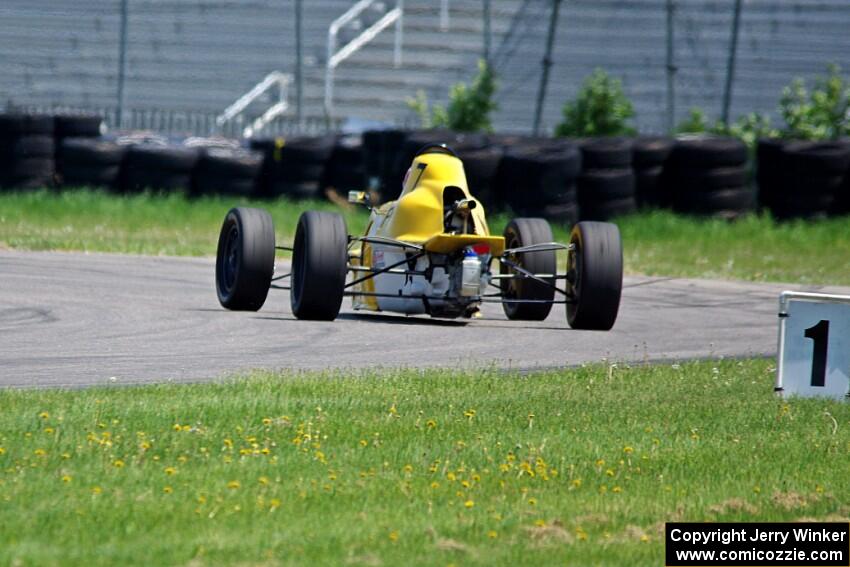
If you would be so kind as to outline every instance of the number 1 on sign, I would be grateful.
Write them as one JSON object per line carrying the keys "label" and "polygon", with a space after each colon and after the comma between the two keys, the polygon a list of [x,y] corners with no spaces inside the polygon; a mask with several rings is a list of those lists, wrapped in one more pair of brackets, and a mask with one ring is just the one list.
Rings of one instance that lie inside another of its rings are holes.
{"label": "number 1 on sign", "polygon": [[817,324],[805,330],[804,337],[814,340],[811,376],[811,387],[824,387],[825,385],[827,354],[828,346],[829,324],[829,320],[820,320]]}

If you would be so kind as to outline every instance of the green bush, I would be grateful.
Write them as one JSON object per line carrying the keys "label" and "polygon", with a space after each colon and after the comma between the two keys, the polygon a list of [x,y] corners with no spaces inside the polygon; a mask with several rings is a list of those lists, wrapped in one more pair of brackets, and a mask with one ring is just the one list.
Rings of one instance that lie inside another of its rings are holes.
{"label": "green bush", "polygon": [[460,132],[492,131],[491,113],[498,107],[493,99],[497,86],[495,74],[482,59],[478,64],[478,72],[471,84],[457,83],[450,89],[448,106],[434,105],[430,110],[426,95],[420,90],[415,98],[407,99],[408,106],[418,114],[423,128],[447,128]]}
{"label": "green bush", "polygon": [[752,149],[760,138],[773,138],[779,136],[779,131],[772,127],[770,117],[754,112],[741,117],[733,123],[727,124],[722,121],[718,120],[711,125],[703,110],[695,107],[690,110],[688,117],[676,127],[674,134],[698,134],[703,133],[734,137],[739,139]]}
{"label": "green bush", "polygon": [[793,80],[791,84],[783,89],[779,110],[786,126],[783,135],[788,138],[811,140],[833,140],[846,135],[850,135],[850,85],[846,85],[838,66],[830,65],[828,69],[828,75],[816,78],[813,89],[809,92],[803,80],[799,78]]}
{"label": "green bush", "polygon": [[709,132],[710,128],[707,118],[703,110],[697,107],[695,107],[690,109],[688,117],[677,125],[674,130],[673,134],[696,134]]}
{"label": "green bush", "polygon": [[575,100],[565,104],[563,108],[563,121],[555,127],[555,136],[613,136],[634,134],[635,130],[630,121],[634,115],[633,105],[624,94],[621,81],[611,77],[602,69],[597,69],[584,82]]}

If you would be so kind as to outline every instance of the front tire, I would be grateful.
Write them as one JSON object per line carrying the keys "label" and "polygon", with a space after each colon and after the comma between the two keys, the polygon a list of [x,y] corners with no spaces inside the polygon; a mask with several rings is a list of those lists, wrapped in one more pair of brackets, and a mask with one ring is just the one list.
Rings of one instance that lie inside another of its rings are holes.
{"label": "front tire", "polygon": [[[544,218],[518,218],[511,221],[504,231],[505,243],[507,249],[552,242],[553,237],[550,225]],[[500,280],[502,298],[509,300],[523,300],[550,301],[554,300],[554,288],[529,278],[525,278],[521,277]],[[556,274],[556,250],[543,251],[517,254],[510,259],[524,269],[535,274]],[[518,320],[543,321],[549,314],[553,303],[514,303],[509,301],[502,303],[507,319]],[[515,270],[502,263],[500,270],[501,275],[518,274]],[[546,281],[554,285],[554,278],[542,278]]]}
{"label": "front tire", "polygon": [[572,231],[570,243],[573,247],[569,252],[568,265],[568,281],[572,289],[574,303],[567,303],[566,309],[568,322],[573,329],[600,330],[610,330],[616,321],[621,297],[623,273],[623,262],[622,245],[618,227],[611,223],[585,221],[577,224]]}
{"label": "front tire", "polygon": [[216,264],[216,289],[220,304],[227,309],[235,310],[258,311],[266,300],[274,269],[275,249],[275,239],[273,221],[269,213],[265,210],[253,208],[233,208],[227,214],[223,223],[218,242]]}
{"label": "front tire", "polygon": [[299,319],[331,321],[336,318],[340,310],[344,291],[348,257],[347,253],[348,237],[347,228],[343,217],[334,213],[309,211],[302,214],[299,220],[295,238],[293,254],[291,294],[290,295],[293,314]]}

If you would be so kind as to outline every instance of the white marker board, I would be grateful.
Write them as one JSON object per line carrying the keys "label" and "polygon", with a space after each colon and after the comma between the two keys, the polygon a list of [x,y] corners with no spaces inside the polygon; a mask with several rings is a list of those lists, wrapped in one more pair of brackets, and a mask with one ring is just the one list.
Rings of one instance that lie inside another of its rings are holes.
{"label": "white marker board", "polygon": [[783,292],[780,297],[780,318],[776,391],[785,396],[813,397],[818,396],[845,400],[850,392],[850,296],[794,292]]}

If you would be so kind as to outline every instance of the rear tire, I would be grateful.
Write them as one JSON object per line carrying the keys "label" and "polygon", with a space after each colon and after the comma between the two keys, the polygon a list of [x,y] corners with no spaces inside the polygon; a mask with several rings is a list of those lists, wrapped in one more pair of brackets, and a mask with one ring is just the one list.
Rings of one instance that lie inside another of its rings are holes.
{"label": "rear tire", "polygon": [[269,290],[274,269],[275,249],[275,238],[272,218],[266,210],[252,208],[233,208],[226,215],[219,238],[216,265],[216,288],[219,301],[222,306],[231,310],[258,311],[265,302]]}
{"label": "rear tire", "polygon": [[340,310],[343,297],[347,267],[348,231],[343,217],[334,213],[307,211],[300,216],[294,243],[291,283],[291,305],[293,313],[298,319],[329,321],[335,319]]}
{"label": "rear tire", "polygon": [[[506,247],[508,249],[550,242],[554,240],[549,223],[543,218],[517,218],[510,222],[504,232]],[[513,279],[501,279],[500,283],[503,299],[553,301],[555,289],[534,280],[522,277]],[[511,258],[516,264],[534,274],[555,274],[557,266],[555,249],[545,251],[517,254],[515,258]],[[508,320],[523,320],[542,321],[550,314],[552,303],[516,303],[502,302],[503,308]],[[502,263],[500,271],[503,275],[516,274],[515,270]],[[555,278],[544,278],[544,280],[554,285]]]}
{"label": "rear tire", "polygon": [[622,289],[623,267],[622,245],[618,227],[610,223],[585,221],[579,223],[573,228],[570,241],[574,248],[569,252],[568,267],[568,279],[574,295],[574,303],[566,303],[567,321],[573,329],[600,330],[611,330],[617,317]]}

